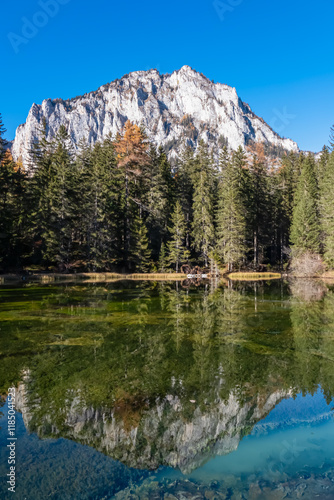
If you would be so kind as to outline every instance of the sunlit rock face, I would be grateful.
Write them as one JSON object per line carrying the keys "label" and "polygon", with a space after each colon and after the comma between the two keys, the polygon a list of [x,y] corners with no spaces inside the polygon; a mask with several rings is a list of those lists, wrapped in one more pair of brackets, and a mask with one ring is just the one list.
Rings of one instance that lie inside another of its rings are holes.
{"label": "sunlit rock face", "polygon": [[178,158],[186,143],[195,149],[200,139],[210,144],[215,154],[222,145],[222,137],[226,138],[230,147],[235,150],[240,146],[244,147],[249,141],[264,142],[289,151],[298,151],[298,145],[291,140],[281,138],[239,98],[235,89],[225,84],[214,83],[188,66],[184,66],[171,74],[162,75],[156,70],[134,72],[99,88],[98,90],[66,101],[59,99],[54,100],[48,99],[44,100],[41,105],[33,104],[28,115],[26,123],[18,127],[12,150],[15,159],[22,158],[24,164],[28,164],[29,152],[34,142],[40,135],[45,123],[48,140],[54,136],[62,123],[66,126],[75,151],[77,150],[80,140],[85,139],[92,145],[110,135],[114,138],[121,130],[128,119],[139,125],[143,125],[150,140],[157,145],[162,145],[168,153],[170,160]]}
{"label": "sunlit rock face", "polygon": [[176,396],[168,395],[162,400],[157,400],[153,404],[146,402],[141,410],[123,406],[121,414],[117,407],[110,409],[96,409],[86,406],[80,395],[69,395],[67,407],[62,409],[63,421],[60,430],[54,422],[54,416],[47,408],[43,409],[43,402],[37,401],[32,405],[28,404],[26,380],[17,390],[17,407],[22,414],[27,429],[36,431],[40,437],[65,437],[93,447],[130,467],[142,469],[156,469],[162,465],[180,469],[184,473],[188,473],[202,465],[213,456],[227,454],[236,450],[243,436],[248,434],[256,423],[267,415],[282,398],[286,397],[290,394],[279,390],[266,396],[255,396],[243,404],[233,392],[226,401],[217,399],[215,404],[203,409],[197,406],[195,402],[183,402]]}

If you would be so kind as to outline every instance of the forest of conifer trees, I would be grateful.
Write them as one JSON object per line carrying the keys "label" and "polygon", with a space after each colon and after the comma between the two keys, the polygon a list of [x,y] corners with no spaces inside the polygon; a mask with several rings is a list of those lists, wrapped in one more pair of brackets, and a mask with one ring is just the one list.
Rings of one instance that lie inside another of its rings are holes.
{"label": "forest of conifer trees", "polygon": [[292,261],[308,257],[308,262],[318,262],[330,269],[334,269],[334,153],[331,146],[325,147],[317,161],[314,155],[286,153],[281,160],[268,157],[263,144],[252,144],[245,150],[230,151],[226,145],[222,147],[218,162],[210,153],[206,143],[200,142],[196,152],[185,146],[182,157],[172,169],[164,149],[154,147],[147,139],[142,129],[128,121],[122,133],[114,139],[110,137],[91,148],[83,141],[75,155],[64,125],[60,127],[56,137],[50,142],[44,136],[31,150],[29,168],[23,168],[22,163],[13,160],[3,137],[5,129],[0,118],[0,272],[31,270],[71,272],[84,271],[159,272],[180,271],[182,264],[207,266],[214,261],[222,268],[265,270],[271,269],[288,270]]}

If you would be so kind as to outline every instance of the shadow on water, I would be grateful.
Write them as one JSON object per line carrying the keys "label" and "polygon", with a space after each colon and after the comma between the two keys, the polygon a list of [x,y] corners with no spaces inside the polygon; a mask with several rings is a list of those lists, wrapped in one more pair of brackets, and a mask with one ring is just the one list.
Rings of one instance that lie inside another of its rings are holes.
{"label": "shadow on water", "polygon": [[[0,288],[0,383],[5,402],[8,387],[16,386],[18,453],[17,498],[289,498],[309,497],[334,498],[332,401],[334,396],[334,296],[332,287],[312,280],[290,282],[221,283],[212,287],[209,282],[197,287],[176,283],[137,282],[6,287]],[[6,440],[6,403],[2,410],[0,438]],[[1,477],[6,476],[6,460],[1,458]],[[8,498],[4,481],[0,487],[1,498]]]}

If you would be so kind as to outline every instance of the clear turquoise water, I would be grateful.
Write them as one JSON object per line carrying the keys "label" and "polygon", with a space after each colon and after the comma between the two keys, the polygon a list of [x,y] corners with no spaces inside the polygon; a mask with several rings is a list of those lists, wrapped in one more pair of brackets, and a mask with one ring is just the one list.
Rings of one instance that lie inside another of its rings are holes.
{"label": "clear turquoise water", "polygon": [[180,284],[122,283],[95,285],[0,287],[0,381],[3,398],[0,435],[0,498],[11,498],[5,479],[8,471],[6,441],[8,435],[6,393],[8,387],[15,386],[18,390],[16,499],[199,498],[324,498],[334,498],[334,429],[333,425],[334,369],[334,294],[330,285],[305,281],[293,283],[222,284],[217,290],[209,286],[185,290]]}

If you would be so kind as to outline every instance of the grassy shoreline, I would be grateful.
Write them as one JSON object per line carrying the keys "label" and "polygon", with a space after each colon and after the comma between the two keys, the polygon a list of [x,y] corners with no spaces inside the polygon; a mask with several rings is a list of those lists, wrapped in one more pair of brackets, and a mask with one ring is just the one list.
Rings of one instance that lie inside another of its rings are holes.
{"label": "grassy shoreline", "polygon": [[[160,281],[179,281],[187,279],[187,275],[179,273],[134,273],[128,274],[104,272],[67,274],[59,273],[43,273],[33,272],[29,274],[11,273],[0,275],[0,284],[8,284],[20,282],[25,282],[48,283],[77,281],[83,283],[106,282],[112,282],[125,280]],[[227,273],[226,271],[221,273],[221,279],[228,279],[232,281],[252,281],[275,280],[282,279],[282,277],[294,278],[299,279],[292,274],[285,274],[273,272],[237,272]],[[314,279],[334,280],[334,271],[329,271],[321,275],[312,277]],[[210,273],[206,276],[210,279]]]}
{"label": "grassy shoreline", "polygon": [[234,272],[229,274],[228,273],[227,277],[232,280],[249,281],[264,280],[271,279],[279,279],[283,278],[281,273],[267,272]]}
{"label": "grassy shoreline", "polygon": [[15,282],[19,281],[22,282],[27,282],[50,283],[64,281],[79,281],[83,283],[92,282],[111,282],[125,280],[143,280],[166,281],[176,281],[186,279],[188,275],[177,273],[134,273],[130,274],[110,273],[100,272],[102,273],[79,273],[73,274],[51,273],[33,273],[25,275],[19,274],[8,274],[0,275],[0,284]]}

